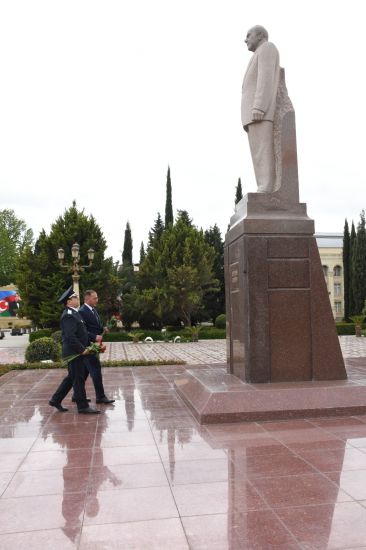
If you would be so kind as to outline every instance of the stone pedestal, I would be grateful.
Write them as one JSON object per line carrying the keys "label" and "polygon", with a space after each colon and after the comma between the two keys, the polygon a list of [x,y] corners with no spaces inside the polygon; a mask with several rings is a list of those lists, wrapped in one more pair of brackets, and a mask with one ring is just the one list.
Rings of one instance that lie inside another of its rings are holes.
{"label": "stone pedestal", "polygon": [[280,201],[272,195],[249,194],[240,201],[226,237],[225,256],[227,319],[227,341],[229,372],[243,381],[253,383],[320,380],[341,380],[347,377],[337,335],[314,233],[314,222],[307,217],[305,204]]}

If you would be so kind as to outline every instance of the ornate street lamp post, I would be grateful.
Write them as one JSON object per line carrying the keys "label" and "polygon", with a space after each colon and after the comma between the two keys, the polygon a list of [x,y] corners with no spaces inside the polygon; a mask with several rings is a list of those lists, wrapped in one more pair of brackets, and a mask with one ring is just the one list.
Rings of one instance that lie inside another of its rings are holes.
{"label": "ornate street lamp post", "polygon": [[88,255],[89,265],[80,265],[80,246],[78,243],[74,243],[71,248],[72,264],[64,264],[64,260],[65,254],[64,249],[60,248],[57,251],[59,261],[61,267],[68,269],[72,274],[73,287],[73,291],[79,296],[80,295],[79,288],[79,283],[80,277],[79,273],[92,266],[95,253],[94,249],[90,248],[87,253]]}

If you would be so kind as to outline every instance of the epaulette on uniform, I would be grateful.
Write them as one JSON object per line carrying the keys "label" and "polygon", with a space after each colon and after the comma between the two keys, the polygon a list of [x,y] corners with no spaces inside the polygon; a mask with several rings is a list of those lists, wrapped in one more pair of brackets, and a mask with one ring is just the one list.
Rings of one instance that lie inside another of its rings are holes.
{"label": "epaulette on uniform", "polygon": [[73,313],[71,309],[68,309],[67,312],[68,314],[72,315]]}

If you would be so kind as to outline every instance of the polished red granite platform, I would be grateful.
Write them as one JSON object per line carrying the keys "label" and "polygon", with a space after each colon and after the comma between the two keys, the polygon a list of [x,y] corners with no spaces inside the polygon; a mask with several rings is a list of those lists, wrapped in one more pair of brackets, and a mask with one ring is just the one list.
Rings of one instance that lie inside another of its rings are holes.
{"label": "polished red granite platform", "polygon": [[[0,378],[0,547],[5,550],[16,548],[39,549],[47,545],[55,549],[104,550],[108,549],[197,550],[281,549],[312,550],[364,548],[366,539],[366,415],[348,417],[226,424],[200,426],[174,391],[173,380],[185,367],[117,368],[103,369],[107,393],[116,398],[116,406],[105,406],[101,415],[91,418],[78,415],[68,398],[64,404],[70,407],[69,413],[60,413],[47,406],[47,400],[64,373],[56,370],[12,372]],[[350,381],[361,384],[366,377],[366,359],[349,367]],[[88,382],[88,394],[93,398],[92,388]]]}
{"label": "polished red granite platform", "polygon": [[187,405],[200,424],[251,421],[274,420],[310,417],[362,414],[366,413],[366,378],[357,376],[357,366],[362,366],[366,363],[364,358],[347,359],[349,375],[348,380],[313,381],[253,384],[246,383],[217,366],[209,366],[199,369],[191,368],[176,379],[175,386],[178,393]]}

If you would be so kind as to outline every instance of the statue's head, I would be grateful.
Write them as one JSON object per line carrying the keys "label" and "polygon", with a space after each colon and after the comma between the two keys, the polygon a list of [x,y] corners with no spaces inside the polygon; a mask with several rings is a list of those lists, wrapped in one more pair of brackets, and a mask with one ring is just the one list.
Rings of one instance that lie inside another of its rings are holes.
{"label": "statue's head", "polygon": [[268,33],[266,29],[260,25],[256,25],[249,30],[246,37],[245,42],[247,45],[249,51],[255,52],[256,50],[263,42],[268,41]]}

